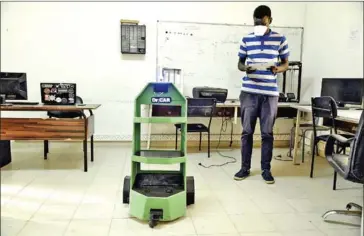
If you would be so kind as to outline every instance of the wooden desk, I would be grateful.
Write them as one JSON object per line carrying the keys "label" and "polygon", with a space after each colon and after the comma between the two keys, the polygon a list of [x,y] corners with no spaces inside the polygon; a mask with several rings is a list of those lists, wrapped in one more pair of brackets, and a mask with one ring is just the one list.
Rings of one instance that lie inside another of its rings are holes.
{"label": "wooden desk", "polygon": [[[296,105],[291,105],[292,108],[297,109],[297,113],[295,131],[294,143],[293,160],[293,164],[298,165],[300,164],[298,154],[298,150],[299,134],[301,118],[304,113],[311,113],[312,111],[311,106],[310,106],[295,104]],[[338,112],[336,120],[338,120],[347,123],[355,124],[359,124],[360,117],[363,111],[361,110],[338,110]]]}
{"label": "wooden desk", "polygon": [[[91,140],[91,161],[94,161],[93,137],[94,133],[94,116],[92,111],[98,108],[101,104],[84,104],[83,106],[77,105],[66,105],[62,106],[46,105],[0,105],[0,111],[46,111],[81,112],[82,116],[82,119],[65,118],[57,119],[59,118],[6,118],[1,117],[0,121],[1,131],[0,140],[45,140],[44,155],[44,159],[47,159],[48,149],[48,140],[82,140],[84,149],[84,171],[87,172],[87,141],[89,137]],[[84,111],[89,110],[89,116],[87,117]]]}

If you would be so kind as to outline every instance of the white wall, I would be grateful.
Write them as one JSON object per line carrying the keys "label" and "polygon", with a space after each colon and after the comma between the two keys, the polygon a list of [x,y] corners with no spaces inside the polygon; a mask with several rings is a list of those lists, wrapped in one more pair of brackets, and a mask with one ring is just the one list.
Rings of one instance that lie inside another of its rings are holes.
{"label": "white wall", "polygon": [[325,77],[328,78],[363,78],[363,2],[312,2],[307,4],[305,19],[304,30],[303,65],[303,72],[302,91],[304,101],[310,101],[311,96],[319,96],[321,89],[321,79]]}
{"label": "white wall", "polygon": [[[228,3],[196,2],[176,3],[156,3],[152,2],[142,3],[121,2],[117,3],[75,3],[71,2],[63,3],[46,2],[30,3],[8,3],[1,2],[1,13],[2,17],[1,28],[1,71],[23,71],[28,73],[29,100],[40,101],[39,82],[51,81],[77,82],[79,95],[83,97],[86,103],[101,103],[102,107],[96,111],[96,133],[98,138],[115,139],[130,139],[132,131],[132,103],[135,96],[146,82],[155,80],[156,60],[156,20],[171,20],[228,23],[252,24],[253,9],[259,4],[238,2]],[[143,56],[123,56],[120,52],[120,19],[136,19],[147,26],[147,55]],[[305,3],[270,3],[273,12],[274,24],[281,26],[304,26]]]}
{"label": "white wall", "polygon": [[[96,111],[96,138],[114,140],[130,140],[132,131],[133,99],[146,82],[155,80],[156,68],[156,20],[169,20],[248,24],[252,24],[252,14],[255,7],[261,3],[239,2],[169,2],[143,2],[109,2],[105,3],[85,2],[39,2],[35,3],[1,2],[1,71],[25,71],[28,77],[29,101],[40,101],[39,83],[49,81],[76,82],[78,86],[78,94],[88,103],[101,103],[102,107]],[[294,26],[305,27],[303,67],[303,96],[308,98],[319,91],[320,78],[324,76],[338,76],[355,77],[362,76],[363,67],[362,38],[358,42],[360,49],[349,47],[351,41],[349,37],[351,30],[362,29],[362,3],[299,3],[274,2],[268,3],[273,13],[273,24],[280,26]],[[120,54],[120,19],[135,19],[147,25],[147,54],[143,56],[128,56]],[[276,122],[280,130],[287,128],[287,122]],[[363,32],[359,31],[358,36],[362,36]],[[29,115],[24,113],[17,116]]]}

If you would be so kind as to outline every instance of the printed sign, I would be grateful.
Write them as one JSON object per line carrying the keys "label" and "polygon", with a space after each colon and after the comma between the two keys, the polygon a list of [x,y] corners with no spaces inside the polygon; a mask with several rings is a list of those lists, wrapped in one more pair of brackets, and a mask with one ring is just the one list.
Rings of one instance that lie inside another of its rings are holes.
{"label": "printed sign", "polygon": [[172,101],[171,97],[152,97],[151,99],[151,103],[171,103]]}

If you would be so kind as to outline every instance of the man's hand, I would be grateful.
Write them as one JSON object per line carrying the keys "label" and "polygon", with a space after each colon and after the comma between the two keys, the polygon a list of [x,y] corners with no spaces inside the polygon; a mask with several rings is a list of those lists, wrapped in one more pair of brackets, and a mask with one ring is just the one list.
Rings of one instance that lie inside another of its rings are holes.
{"label": "man's hand", "polygon": [[238,68],[239,70],[247,73],[248,74],[252,73],[256,70],[251,67],[252,66],[245,65],[245,62],[246,58],[240,58],[238,64]]}
{"label": "man's hand", "polygon": [[287,70],[286,66],[274,66],[270,67],[270,69],[274,74],[279,73],[281,73]]}
{"label": "man's hand", "polygon": [[274,66],[270,67],[270,69],[274,74],[279,73],[285,72],[288,68],[288,59],[284,59],[283,61],[282,59],[282,62],[280,66]]}
{"label": "man's hand", "polygon": [[256,71],[256,69],[254,69],[250,66],[246,66],[246,73],[248,74],[252,73]]}

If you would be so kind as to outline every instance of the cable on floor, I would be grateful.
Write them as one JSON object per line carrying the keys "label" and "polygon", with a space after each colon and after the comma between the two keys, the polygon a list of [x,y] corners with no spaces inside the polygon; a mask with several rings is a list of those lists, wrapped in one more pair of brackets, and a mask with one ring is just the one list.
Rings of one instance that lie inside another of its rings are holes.
{"label": "cable on floor", "polygon": [[[212,164],[207,166],[201,163],[199,163],[199,165],[205,168],[217,167],[221,167],[229,164],[236,163],[237,161],[235,157],[230,156],[222,154],[219,149],[220,147],[222,133],[227,131],[228,124],[229,120],[232,128],[233,130],[233,124],[231,118],[232,117],[226,117],[222,116],[222,120],[220,130],[218,142],[216,149],[218,154],[222,157],[225,158],[230,159],[232,160],[221,164]],[[225,110],[224,113],[222,114],[225,114]]]}

